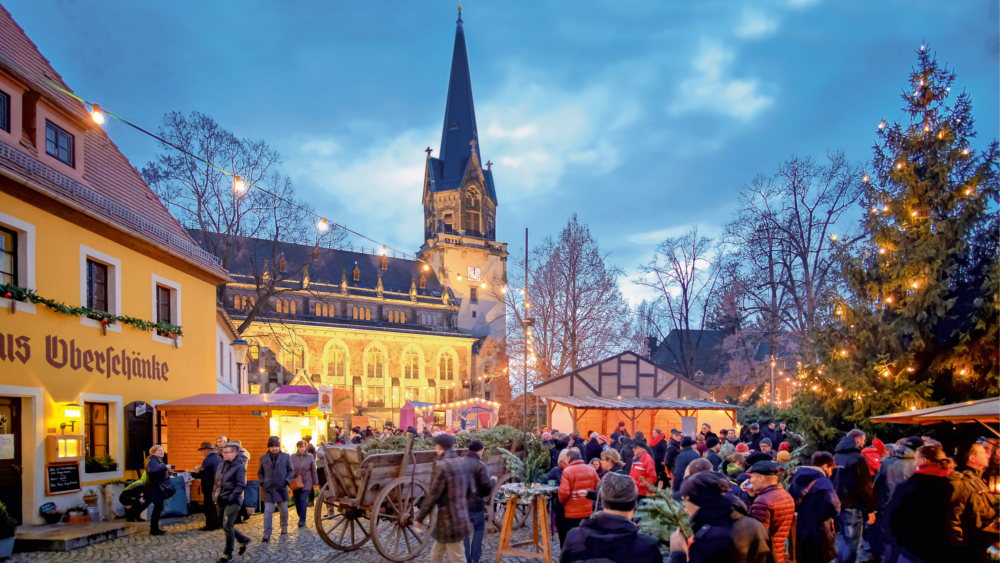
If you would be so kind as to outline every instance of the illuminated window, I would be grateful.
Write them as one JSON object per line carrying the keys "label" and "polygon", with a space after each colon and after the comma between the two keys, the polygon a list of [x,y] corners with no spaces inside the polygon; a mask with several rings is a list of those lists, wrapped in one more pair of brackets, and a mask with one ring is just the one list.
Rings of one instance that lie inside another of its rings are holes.
{"label": "illuminated window", "polygon": [[356,320],[359,319],[359,314],[358,307],[352,307],[352,318]]}
{"label": "illuminated window", "polygon": [[404,377],[406,379],[417,379],[419,376],[419,356],[416,351],[410,350],[405,353],[403,357]]}
{"label": "illuminated window", "polygon": [[378,405],[372,405],[372,403],[384,403],[384,388],[380,386],[368,386],[366,396],[368,403],[369,401],[369,406],[380,406]]}
{"label": "illuminated window", "polygon": [[426,280],[424,276],[422,275],[418,283],[419,288],[424,289],[426,288]]}
{"label": "illuminated window", "polygon": [[365,320],[371,320],[371,313],[370,308],[364,308],[365,318]]}
{"label": "illuminated window", "polygon": [[1,227],[0,228],[0,285],[12,285],[17,284],[18,280],[17,269],[18,260],[17,249],[17,232]]}
{"label": "illuminated window", "polygon": [[370,349],[366,356],[366,376],[372,378],[383,376],[384,359],[383,351],[376,349]]}
{"label": "illuminated window", "polygon": [[293,300],[289,302],[290,306],[290,311],[285,310],[287,311],[285,312],[289,312],[292,314],[296,314],[296,301]]}
{"label": "illuminated window", "polygon": [[328,377],[343,377],[346,373],[346,354],[343,348],[338,345],[332,347],[327,350],[327,373]]}
{"label": "illuminated window", "polygon": [[87,455],[91,457],[103,457],[109,454],[109,434],[108,415],[109,407],[108,403],[95,403],[87,402],[85,405],[85,420],[84,424],[85,428]]}
{"label": "illuminated window", "polygon": [[108,312],[108,266],[97,262],[93,260],[88,259],[86,263],[87,273],[87,307],[99,311]]}
{"label": "illuminated window", "polygon": [[315,316],[323,316],[323,305],[322,305],[318,303],[315,306]]}
{"label": "illuminated window", "polygon": [[439,379],[450,381],[454,379],[455,359],[449,354],[444,354],[440,357],[439,372]]}
{"label": "illuminated window", "polygon": [[360,277],[360,271],[357,265],[357,263],[352,273],[352,277],[354,281],[359,281]]}

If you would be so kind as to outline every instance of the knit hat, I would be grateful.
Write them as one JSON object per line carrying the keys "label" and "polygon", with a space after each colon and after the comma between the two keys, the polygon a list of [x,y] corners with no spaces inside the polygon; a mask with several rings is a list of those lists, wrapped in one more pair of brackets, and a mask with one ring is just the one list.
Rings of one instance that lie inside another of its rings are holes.
{"label": "knit hat", "polygon": [[481,441],[477,440],[472,440],[468,445],[468,452],[476,452],[483,451],[484,447]]}
{"label": "knit hat", "polygon": [[759,430],[759,424],[757,423],[752,423],[750,426],[750,431]]}
{"label": "knit hat", "polygon": [[596,432],[591,432],[589,436],[591,438],[598,438],[599,436],[600,435]]}
{"label": "knit hat", "polygon": [[542,438],[545,440],[550,440],[552,437],[551,433],[547,432],[543,432],[542,434]]}
{"label": "knit hat", "polygon": [[712,498],[720,497],[729,492],[732,486],[729,479],[719,473],[712,471],[704,471],[683,479],[679,492],[681,497],[686,498],[695,505],[702,506],[710,502]]}
{"label": "knit hat", "polygon": [[768,438],[763,438],[760,442],[761,446],[765,444],[769,446],[773,446],[772,441]]}
{"label": "knit hat", "polygon": [[608,438],[606,436],[602,435],[600,435],[599,438],[600,441],[607,442],[608,440]]}
{"label": "knit hat", "polygon": [[707,445],[704,442],[700,442],[696,444],[696,449],[699,453],[703,455],[708,449]]}
{"label": "knit hat", "polygon": [[746,470],[746,474],[774,475],[778,474],[778,466],[772,461],[759,461],[753,465],[753,466]]}
{"label": "knit hat", "polygon": [[433,443],[436,445],[440,445],[443,449],[448,450],[452,449],[454,445],[455,440],[453,436],[443,433],[436,435],[433,439]]}
{"label": "knit hat", "polygon": [[268,448],[273,447],[280,447],[280,439],[276,436],[272,436],[268,438],[267,446]]}
{"label": "knit hat", "polygon": [[781,442],[779,445],[778,451],[790,451],[790,444],[787,442]]}
{"label": "knit hat", "polygon": [[790,455],[788,451],[784,450],[778,452],[777,457],[777,461],[780,462],[784,463],[788,462]]}
{"label": "knit hat", "polygon": [[634,504],[638,498],[638,491],[635,483],[631,477],[613,472],[606,474],[600,483],[600,496],[605,506],[612,508],[608,504],[623,505]]}
{"label": "knit hat", "polygon": [[761,461],[768,461],[770,462],[774,460],[769,453],[758,452],[754,452],[754,453],[746,457],[746,463],[748,467],[753,465]]}
{"label": "knit hat", "polygon": [[920,447],[924,445],[923,441],[920,437],[914,436],[910,436],[912,437],[907,438],[905,442],[906,446],[915,451]]}
{"label": "knit hat", "polygon": [[738,444],[737,444],[735,449],[735,453],[745,455],[749,453],[749,448],[747,444],[742,442]]}
{"label": "knit hat", "polygon": [[719,439],[715,436],[709,436],[705,442],[707,449],[715,448],[719,443]]}
{"label": "knit hat", "polygon": [[881,455],[885,452],[885,446],[884,442],[877,438],[872,440],[872,448]]}

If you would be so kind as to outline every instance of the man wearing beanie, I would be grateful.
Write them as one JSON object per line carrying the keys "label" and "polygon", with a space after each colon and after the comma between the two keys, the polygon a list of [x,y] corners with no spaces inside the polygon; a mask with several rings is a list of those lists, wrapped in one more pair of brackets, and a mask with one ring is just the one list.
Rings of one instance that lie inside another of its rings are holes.
{"label": "man wearing beanie", "polygon": [[638,501],[638,491],[632,479],[627,476],[609,472],[601,482],[599,494],[602,501],[602,510],[590,518],[583,520],[580,526],[569,531],[561,551],[561,563],[592,560],[612,561],[616,563],[662,563],[663,559],[659,552],[655,538],[639,532],[637,526],[631,521]]}
{"label": "man wearing beanie", "polygon": [[735,452],[736,454],[740,454],[745,456],[749,455],[750,449],[746,443],[740,443],[736,445]]}
{"label": "man wearing beanie", "polygon": [[422,533],[423,529],[422,523],[434,508],[438,508],[436,524],[431,534],[435,541],[430,556],[432,563],[441,563],[446,552],[451,563],[465,563],[466,559],[463,539],[473,536],[473,527],[468,510],[468,494],[470,487],[470,481],[467,475],[465,462],[453,452],[454,438],[447,434],[440,434],[432,438],[439,458],[434,465],[430,488],[418,513],[415,517],[415,527],[418,533]]}
{"label": "man wearing beanie", "polygon": [[750,434],[746,442],[750,449],[756,451],[760,451],[760,442],[766,437],[760,431],[760,426],[756,423],[754,423],[749,426]]}
{"label": "man wearing beanie", "polygon": [[471,483],[467,498],[469,517],[473,526],[473,536],[463,540],[467,563],[479,563],[482,552],[482,542],[485,526],[485,509],[484,498],[490,497],[495,479],[489,475],[487,467],[481,460],[484,449],[483,443],[478,440],[472,440],[468,446],[468,454],[463,459],[466,464]]}
{"label": "man wearing beanie", "polygon": [[721,443],[718,437],[714,436],[706,437],[706,442],[707,450],[704,457],[710,462],[712,463],[713,471],[718,471],[722,463],[722,458],[719,454],[721,447]]}
{"label": "man wearing beanie", "polygon": [[775,454],[773,451],[772,441],[768,438],[763,438],[759,443],[759,447],[758,451],[769,455],[773,462]]}
{"label": "man wearing beanie", "polygon": [[678,528],[670,538],[670,550],[669,563],[724,561],[755,563],[770,563],[774,561],[767,532],[762,524],[749,516],[746,507],[740,500],[729,494],[732,485],[724,475],[710,471],[705,471],[685,479],[680,490],[694,533],[690,546]]}
{"label": "man wearing beanie", "polygon": [[694,441],[690,436],[684,436],[681,440],[681,451],[677,456],[673,470],[672,490],[675,492],[679,491],[688,464],[701,457],[693,447]]}
{"label": "man wearing beanie", "polygon": [[754,498],[749,513],[764,525],[770,536],[776,563],[785,563],[785,543],[790,531],[795,511],[795,503],[792,497],[786,492],[778,481],[779,468],[774,462],[765,460],[756,463],[745,472],[750,476],[752,487],[749,493]]}
{"label": "man wearing beanie", "polygon": [[287,535],[288,519],[288,502],[289,498],[288,485],[294,477],[294,468],[289,454],[280,451],[280,439],[276,436],[271,436],[267,441],[268,451],[259,458],[258,479],[261,489],[261,497],[264,503],[264,531],[262,541],[268,542],[272,533],[273,515],[276,507],[280,512],[281,535]]}

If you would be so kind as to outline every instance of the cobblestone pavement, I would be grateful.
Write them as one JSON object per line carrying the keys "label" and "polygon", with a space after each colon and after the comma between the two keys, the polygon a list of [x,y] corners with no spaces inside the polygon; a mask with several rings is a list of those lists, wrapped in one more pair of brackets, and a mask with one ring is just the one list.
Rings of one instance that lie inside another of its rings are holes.
{"label": "cobblestone pavement", "polygon": [[[144,531],[115,540],[100,543],[68,552],[40,552],[15,554],[8,561],[12,563],[103,562],[127,561],[131,563],[165,563],[199,561],[218,561],[225,543],[222,531],[203,532],[198,529],[203,526],[202,516],[184,518],[163,528],[168,534],[155,537]],[[245,554],[234,558],[239,562],[273,562],[296,561],[341,562],[346,563],[384,561],[369,541],[364,547],[352,552],[340,552],[326,545],[315,532],[311,507],[305,528],[295,528],[294,509],[288,536],[282,538],[277,535],[280,528],[276,514],[274,521],[274,535],[269,543],[260,543],[263,531],[263,516],[257,515],[236,527],[253,540]],[[496,559],[499,530],[487,523],[481,563],[493,563]],[[514,532],[513,542],[531,539],[530,519],[528,525]],[[413,562],[430,562],[430,543]],[[504,562],[537,562],[541,560],[516,557],[503,557]],[[558,540],[553,533],[553,561],[558,561]]]}

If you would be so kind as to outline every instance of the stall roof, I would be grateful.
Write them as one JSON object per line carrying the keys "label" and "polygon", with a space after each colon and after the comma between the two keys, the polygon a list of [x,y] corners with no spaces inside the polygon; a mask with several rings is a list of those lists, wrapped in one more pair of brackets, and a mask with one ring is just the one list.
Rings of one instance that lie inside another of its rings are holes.
{"label": "stall roof", "polygon": [[318,395],[318,390],[308,385],[283,385],[273,392],[275,394],[311,394]]}
{"label": "stall roof", "polygon": [[295,409],[310,410],[318,405],[317,395],[301,394],[199,394],[159,405],[157,408],[170,407],[190,407],[203,406],[226,407],[259,407],[285,409]]}
{"label": "stall roof", "polygon": [[653,409],[687,410],[729,410],[743,407],[734,405],[697,399],[669,399],[647,398],[610,398],[585,396],[581,397],[559,396],[541,397],[546,400],[573,407],[612,410]]}
{"label": "stall roof", "polygon": [[407,401],[403,408],[410,406],[418,408],[432,407],[436,405],[436,403],[429,402]]}
{"label": "stall roof", "polygon": [[926,425],[942,422],[963,423],[996,423],[1000,422],[1000,396],[976,401],[970,401],[954,404],[909,411],[880,416],[872,417],[872,421],[878,423],[896,423]]}

